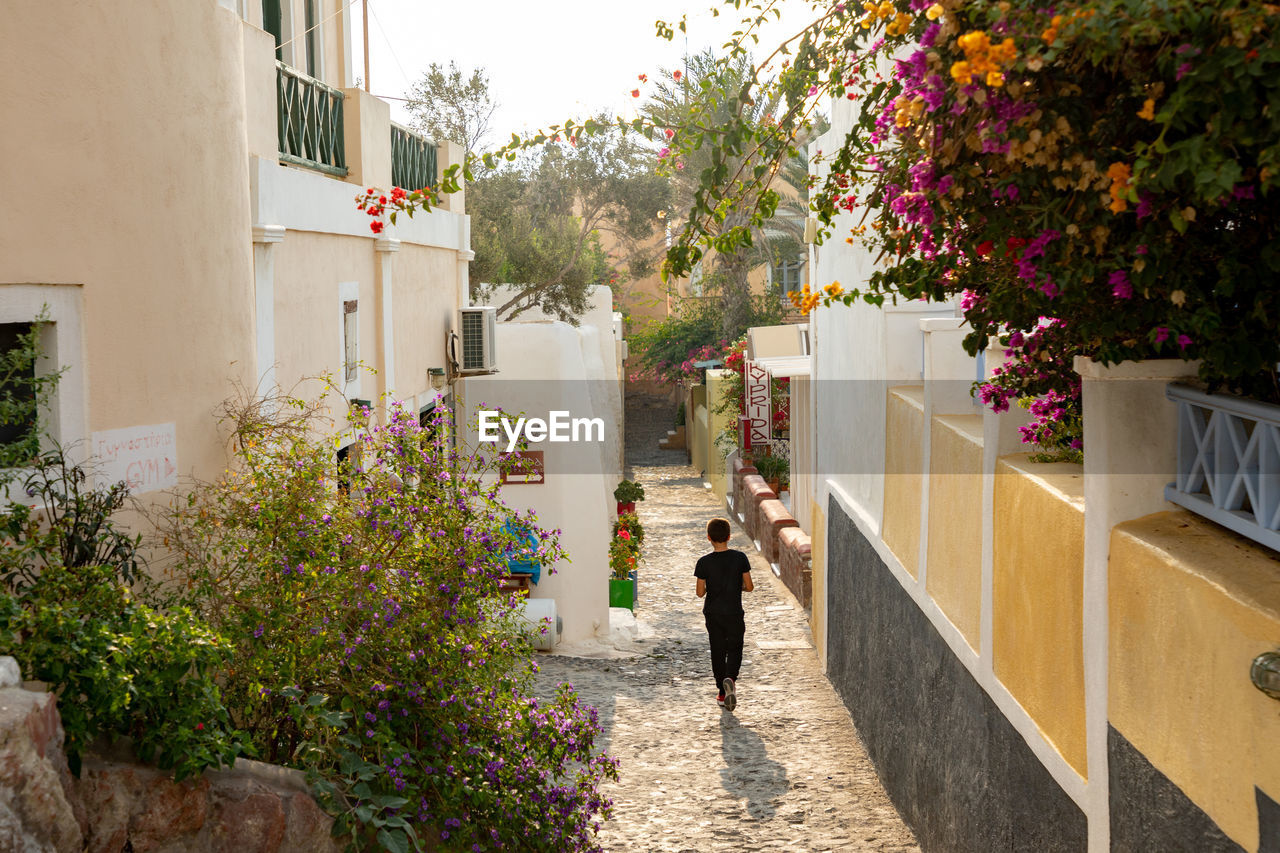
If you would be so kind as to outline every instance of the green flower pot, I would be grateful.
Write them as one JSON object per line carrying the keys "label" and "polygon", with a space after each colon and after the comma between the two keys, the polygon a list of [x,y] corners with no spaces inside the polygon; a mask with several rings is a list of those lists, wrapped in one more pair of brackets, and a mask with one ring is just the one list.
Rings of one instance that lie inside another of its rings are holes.
{"label": "green flower pot", "polygon": [[621,580],[610,578],[609,583],[609,607],[623,607],[634,610],[635,594],[635,581],[631,579]]}

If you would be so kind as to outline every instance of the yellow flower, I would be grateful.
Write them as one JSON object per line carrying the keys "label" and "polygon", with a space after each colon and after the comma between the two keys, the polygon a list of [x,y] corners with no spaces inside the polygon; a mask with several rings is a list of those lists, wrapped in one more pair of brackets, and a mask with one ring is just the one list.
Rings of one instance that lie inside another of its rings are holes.
{"label": "yellow flower", "polygon": [[909,29],[912,22],[911,16],[906,13],[899,13],[891,23],[885,28],[888,35],[895,36],[905,34]]}
{"label": "yellow flower", "polygon": [[838,297],[843,293],[843,289],[838,281],[827,285],[824,289],[828,296],[832,298]]}
{"label": "yellow flower", "polygon": [[928,20],[935,20],[944,14],[944,8],[939,4],[935,3],[926,10],[926,16]]}
{"label": "yellow flower", "polygon": [[959,85],[967,85],[971,82],[973,74],[970,63],[965,61],[961,61],[953,64],[950,70],[950,74]]}
{"label": "yellow flower", "polygon": [[990,71],[986,77],[986,85],[993,87],[999,87],[1003,85],[1004,81],[1004,76],[1001,72],[995,71]]}
{"label": "yellow flower", "polygon": [[1137,114],[1138,117],[1149,121],[1154,120],[1155,116],[1154,109],[1155,102],[1154,99],[1149,98],[1144,101],[1142,109]]}

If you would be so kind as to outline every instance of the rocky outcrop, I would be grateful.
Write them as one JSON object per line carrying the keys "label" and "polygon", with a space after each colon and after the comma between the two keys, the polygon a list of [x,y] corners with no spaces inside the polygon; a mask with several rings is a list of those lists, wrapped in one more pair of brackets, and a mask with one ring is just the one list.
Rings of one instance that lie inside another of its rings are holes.
{"label": "rocky outcrop", "polygon": [[136,853],[296,853],[342,849],[329,837],[333,819],[323,812],[309,794],[302,773],[247,760],[238,761],[233,769],[207,772],[197,779],[175,783],[167,773],[134,763],[91,757],[85,761],[80,780],[74,783],[87,813],[86,850],[90,853],[118,853],[129,848]]}
{"label": "rocky outcrop", "polygon": [[0,850],[18,853],[74,853],[83,849],[82,815],[77,816],[72,780],[63,750],[63,731],[54,696],[28,691],[15,686],[0,688]]}
{"label": "rocky outcrop", "polygon": [[169,773],[128,760],[127,752],[85,757],[79,780],[71,777],[63,749],[63,731],[54,695],[28,691],[16,686],[16,669],[0,656],[0,850],[4,853],[123,853],[338,853],[342,846],[329,837],[333,820],[313,801],[301,772],[246,760],[238,761],[233,769],[206,772],[199,778],[175,782]]}

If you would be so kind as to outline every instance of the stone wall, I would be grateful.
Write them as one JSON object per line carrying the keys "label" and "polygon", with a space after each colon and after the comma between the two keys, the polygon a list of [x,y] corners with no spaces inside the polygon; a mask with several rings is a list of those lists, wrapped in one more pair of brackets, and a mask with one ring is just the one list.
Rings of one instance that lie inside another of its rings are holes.
{"label": "stone wall", "polygon": [[342,848],[329,837],[333,820],[316,805],[300,772],[246,760],[238,761],[233,769],[207,772],[198,778],[175,783],[170,774],[115,756],[86,756],[79,780],[70,774],[63,749],[63,731],[53,695],[20,689],[10,658],[0,658],[0,850],[27,853],[122,853],[316,853],[336,853]]}

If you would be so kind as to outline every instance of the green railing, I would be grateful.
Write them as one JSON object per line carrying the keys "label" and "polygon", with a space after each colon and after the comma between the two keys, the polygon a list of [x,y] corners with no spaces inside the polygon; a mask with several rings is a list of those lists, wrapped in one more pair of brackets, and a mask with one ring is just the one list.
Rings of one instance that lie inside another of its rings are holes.
{"label": "green railing", "polygon": [[343,112],[343,93],[277,60],[278,149],[281,162],[302,166],[344,178],[348,172],[345,159]]}
{"label": "green railing", "polygon": [[399,125],[391,123],[390,134],[393,185],[409,190],[414,190],[435,186],[438,178],[438,168],[437,149],[434,143]]}

